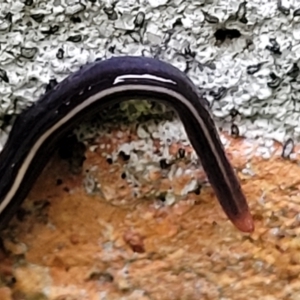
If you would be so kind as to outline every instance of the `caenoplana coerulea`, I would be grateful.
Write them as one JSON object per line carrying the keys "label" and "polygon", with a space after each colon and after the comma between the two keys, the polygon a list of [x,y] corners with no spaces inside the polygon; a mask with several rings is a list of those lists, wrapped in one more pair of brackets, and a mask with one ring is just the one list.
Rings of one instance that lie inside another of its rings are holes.
{"label": "caenoplana coerulea", "polygon": [[85,66],[62,81],[45,94],[30,107],[23,111],[16,119],[7,141],[0,155],[0,228],[4,228],[28,194],[34,183],[46,164],[58,141],[88,115],[93,114],[110,105],[131,98],[146,98],[164,103],[171,106],[178,114],[184,126],[189,139],[201,162],[211,185],[226,215],[239,230],[246,232],[250,232],[254,230],[253,220],[239,182],[235,173],[226,156],[217,131],[206,103],[200,96],[195,86],[185,73],[170,64],[153,58],[124,56],[96,61]]}

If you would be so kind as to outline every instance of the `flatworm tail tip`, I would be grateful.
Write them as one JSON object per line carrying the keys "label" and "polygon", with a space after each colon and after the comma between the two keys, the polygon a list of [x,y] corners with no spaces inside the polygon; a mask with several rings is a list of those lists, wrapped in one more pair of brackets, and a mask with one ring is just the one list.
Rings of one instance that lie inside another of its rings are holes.
{"label": "flatworm tail tip", "polygon": [[234,225],[241,231],[247,233],[251,233],[253,232],[255,228],[253,219],[249,211],[247,209],[246,211],[242,213],[237,217],[231,220]]}

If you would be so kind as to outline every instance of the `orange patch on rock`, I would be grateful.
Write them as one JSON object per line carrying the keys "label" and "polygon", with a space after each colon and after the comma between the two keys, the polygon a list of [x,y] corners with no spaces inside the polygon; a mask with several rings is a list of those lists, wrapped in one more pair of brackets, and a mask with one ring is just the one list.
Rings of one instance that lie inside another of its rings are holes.
{"label": "orange patch on rock", "polygon": [[[200,195],[190,194],[179,199],[171,206],[158,205],[158,197],[145,197],[151,190],[164,191],[171,185],[179,193],[191,178],[185,174],[171,181],[161,177],[158,171],[150,173],[150,180],[142,183],[140,196],[134,196],[133,189],[121,176],[125,162],[108,164],[99,146],[95,152],[87,151],[82,174],[78,175],[70,174],[67,164],[56,157],[52,159],[34,187],[24,204],[24,209],[32,207],[33,201],[47,199],[50,204],[43,209],[42,216],[33,213],[22,222],[13,219],[10,229],[3,233],[4,242],[16,244],[11,246],[16,251],[26,244],[25,251],[5,254],[0,261],[0,273],[11,272],[18,281],[12,288],[0,287],[0,298],[10,300],[13,292],[21,292],[29,295],[40,292],[50,299],[68,298],[73,299],[99,299],[99,295],[106,295],[108,299],[196,299],[261,299],[268,296],[277,299],[287,299],[293,294],[294,299],[300,296],[299,271],[300,229],[300,168],[297,163],[280,158],[280,146],[276,145],[278,154],[267,161],[245,153],[246,147],[242,139],[231,139],[227,150],[228,156],[237,170],[255,222],[254,234],[244,234],[236,230],[223,213],[210,187],[203,188]],[[83,186],[87,168],[91,177],[99,183],[99,190],[89,196]],[[98,137],[97,144],[111,144],[111,150],[129,138],[125,136],[118,139],[117,135],[110,140]],[[240,172],[247,162],[251,165],[253,176]],[[180,145],[171,145],[171,152],[176,154]],[[195,169],[193,175],[197,178],[205,175]],[[56,184],[58,177],[64,182],[60,185]],[[131,132],[130,139],[137,139]],[[11,261],[19,262],[12,265]]]}

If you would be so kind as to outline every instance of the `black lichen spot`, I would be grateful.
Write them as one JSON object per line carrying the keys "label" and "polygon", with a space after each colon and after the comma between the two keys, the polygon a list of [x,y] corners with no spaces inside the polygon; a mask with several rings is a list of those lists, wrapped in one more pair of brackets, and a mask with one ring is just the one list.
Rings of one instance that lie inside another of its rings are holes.
{"label": "black lichen spot", "polygon": [[121,178],[124,179],[126,178],[126,173],[124,171],[121,175]]}
{"label": "black lichen spot", "polygon": [[5,19],[11,23],[12,21],[13,14],[10,12],[9,12],[5,15],[4,19]]}
{"label": "black lichen spot", "polygon": [[9,83],[9,79],[7,75],[7,72],[5,70],[1,69],[0,70],[0,79],[7,83]]}
{"label": "black lichen spot", "polygon": [[296,9],[293,13],[293,17],[300,16],[300,8],[298,9]]}
{"label": "black lichen spot", "polygon": [[190,45],[188,45],[188,46],[184,48],[183,52],[183,56],[184,54],[185,58],[189,59],[187,58],[195,58],[196,54],[196,52],[191,50]]}
{"label": "black lichen spot", "polygon": [[219,23],[219,19],[216,17],[212,15],[211,15],[208,13],[204,11],[202,11],[204,15],[205,19],[205,21],[207,21],[209,23],[214,24]]}
{"label": "black lichen spot", "polygon": [[228,39],[232,40],[232,39],[241,37],[241,34],[239,30],[235,29],[226,29],[223,28],[219,29],[214,33],[216,40],[222,43],[226,40],[224,39]]}
{"label": "black lichen spot", "polygon": [[64,50],[61,48],[59,48],[56,54],[57,59],[63,59],[64,55]]}
{"label": "black lichen spot", "polygon": [[246,24],[248,23],[248,19],[245,17],[243,17],[239,19],[240,22]]}
{"label": "black lichen spot", "polygon": [[24,4],[26,5],[24,6],[32,6],[33,2],[33,0],[25,0]]}
{"label": "black lichen spot", "polygon": [[44,30],[40,31],[44,34],[49,35],[55,34],[57,31],[58,33],[59,27],[58,25],[52,25],[54,26],[49,26],[51,27],[47,30]]}
{"label": "black lichen spot", "polygon": [[234,118],[238,115],[239,115],[239,113],[237,109],[233,108],[232,110],[231,108],[230,115],[233,119]]}
{"label": "black lichen spot", "polygon": [[196,187],[192,190],[189,191],[188,194],[192,194],[193,193],[197,195],[200,195],[202,188],[202,184],[201,186],[200,182],[197,182],[197,183]]}
{"label": "black lichen spot", "polygon": [[158,195],[158,199],[163,202],[167,201],[166,200],[166,197],[167,193],[166,192],[162,192]]}
{"label": "black lichen spot", "polygon": [[279,7],[278,6],[278,10],[282,13],[287,16],[290,14],[290,9],[283,6]]}
{"label": "black lichen spot", "polygon": [[281,55],[280,47],[276,40],[277,39],[270,38],[270,40],[269,40],[271,44],[272,45],[268,45],[267,44],[266,49],[275,54],[280,55]]}
{"label": "black lichen spot", "polygon": [[107,16],[109,20],[112,20],[113,21],[118,19],[118,16],[115,10],[114,11],[114,7],[105,7],[103,10]]}
{"label": "black lichen spot", "polygon": [[200,195],[202,187],[199,183],[197,186],[193,191],[193,193],[197,194],[195,195]]}
{"label": "black lichen spot", "polygon": [[282,2],[283,1],[279,0],[277,2],[277,7],[280,12],[287,16],[288,15],[290,14],[290,9],[283,6],[282,7]]}
{"label": "black lichen spot", "polygon": [[58,83],[56,79],[50,79],[46,87],[45,92],[47,92],[53,89]]}
{"label": "black lichen spot", "polygon": [[87,0],[92,3],[96,3],[98,1],[96,0]]}
{"label": "black lichen spot", "polygon": [[82,41],[82,36],[80,35],[73,35],[75,36],[71,36],[67,38],[67,41],[71,41],[72,42],[77,43]]}
{"label": "black lichen spot", "polygon": [[114,54],[116,47],[114,44],[112,47],[111,45],[108,49],[108,51],[112,53],[113,54]]}
{"label": "black lichen spot", "polygon": [[254,43],[252,39],[246,38],[246,45],[244,49],[250,49],[254,44]]}
{"label": "black lichen spot", "polygon": [[227,89],[224,87],[219,87],[216,91],[212,90],[209,93],[209,95],[214,97],[214,100],[218,101],[219,100],[226,94]]}
{"label": "black lichen spot", "polygon": [[281,81],[282,81],[280,77],[278,77],[275,73],[271,72],[273,73],[270,73],[271,81],[266,84],[271,88],[275,88],[274,89],[278,87],[280,85]]}
{"label": "black lichen spot", "polygon": [[108,157],[106,160],[108,164],[112,164],[113,162],[112,158]]}
{"label": "black lichen spot", "polygon": [[64,187],[63,190],[68,193],[70,192],[70,189],[68,187]]}
{"label": "black lichen spot", "polygon": [[233,136],[235,138],[239,137],[239,129],[237,125],[236,124],[232,124],[231,127],[231,136]]}
{"label": "black lichen spot", "polygon": [[70,20],[74,23],[81,23],[82,21],[80,17],[78,16],[71,16]]}
{"label": "black lichen spot", "polygon": [[249,75],[253,75],[254,74],[260,70],[262,65],[264,64],[262,63],[260,63],[256,65],[247,66],[247,72]]}
{"label": "black lichen spot", "polygon": [[294,143],[293,139],[289,138],[284,144],[281,156],[283,157],[281,158],[288,159],[294,150]]}
{"label": "black lichen spot", "polygon": [[38,23],[41,23],[43,20],[45,16],[45,15],[40,13],[38,14],[33,14],[32,13],[31,18]]}
{"label": "black lichen spot", "polygon": [[139,28],[143,27],[145,19],[145,13],[143,12],[139,12],[136,16],[134,22],[135,27]]}
{"label": "black lichen spot", "polygon": [[166,169],[171,165],[167,163],[166,159],[161,159],[159,162],[161,169]]}
{"label": "black lichen spot", "polygon": [[245,24],[249,22],[248,21],[246,17],[247,10],[246,7],[247,2],[245,0],[244,2],[240,4],[237,12],[236,13],[236,17],[240,22]]}
{"label": "black lichen spot", "polygon": [[294,63],[292,67],[287,73],[287,75],[293,78],[296,78],[299,74],[299,68],[297,64],[298,63]]}
{"label": "black lichen spot", "polygon": [[173,29],[178,26],[182,26],[183,25],[182,20],[181,18],[177,18],[173,24],[172,27]]}
{"label": "black lichen spot", "polygon": [[118,154],[120,158],[124,161],[128,161],[130,158],[130,154],[126,154],[124,151],[120,151]]}

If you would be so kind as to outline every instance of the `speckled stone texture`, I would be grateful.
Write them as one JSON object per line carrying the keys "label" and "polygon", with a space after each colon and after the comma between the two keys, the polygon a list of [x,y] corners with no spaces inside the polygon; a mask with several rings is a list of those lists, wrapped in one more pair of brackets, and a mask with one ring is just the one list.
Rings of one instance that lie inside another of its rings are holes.
{"label": "speckled stone texture", "polygon": [[[297,300],[300,296],[300,278],[299,233],[300,219],[299,148],[293,141],[300,141],[299,110],[300,3],[296,1],[250,1],[210,0],[80,1],[0,0],[0,150],[5,142],[15,115],[39,97],[52,80],[60,81],[85,63],[118,55],[138,55],[153,56],[172,63],[188,74],[211,105],[213,115],[223,133],[222,140],[230,160],[237,171],[254,217],[256,229],[252,235],[239,233],[226,218],[219,206],[179,120],[165,107],[153,107],[143,102],[127,102],[108,116],[120,122],[100,124],[96,121],[84,124],[74,131],[86,147],[84,164],[81,171],[57,156],[52,159],[8,229],[1,234],[0,253],[0,300],[68,300],[145,299],[278,300]],[[146,114],[150,114],[150,121],[134,121]],[[288,141],[284,148],[273,140]],[[241,139],[237,136],[257,139]]]}
{"label": "speckled stone texture", "polygon": [[1,145],[5,142],[12,120],[10,117],[35,100],[43,93],[48,82],[52,79],[60,80],[83,65],[96,59],[125,54],[153,56],[170,62],[188,74],[211,104],[214,115],[224,130],[231,131],[232,124],[242,136],[273,138],[282,142],[290,137],[299,140],[299,73],[298,61],[300,54],[300,3],[292,0],[255,0],[246,2],[229,0],[170,0],[109,1],[89,0],[53,0],[47,1],[35,0],[1,0],[0,11],[0,105]]}

